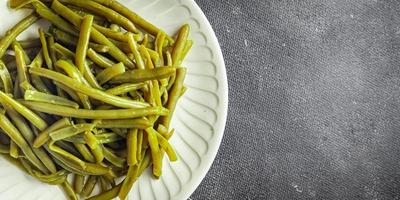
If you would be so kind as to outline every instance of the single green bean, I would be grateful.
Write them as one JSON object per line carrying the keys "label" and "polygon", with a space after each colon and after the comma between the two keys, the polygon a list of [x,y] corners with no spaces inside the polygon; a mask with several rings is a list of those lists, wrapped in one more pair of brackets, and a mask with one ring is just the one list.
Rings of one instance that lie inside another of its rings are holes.
{"label": "single green bean", "polygon": [[184,48],[180,57],[178,61],[177,66],[179,66],[183,63],[182,62],[192,47],[194,43],[193,40],[187,40],[185,44]]}
{"label": "single green bean", "polygon": [[146,87],[146,84],[144,83],[125,83],[127,84],[122,84],[113,88],[111,88],[105,91],[107,93],[113,95],[120,95],[133,91]]}
{"label": "single green bean", "polygon": [[49,141],[50,137],[49,134],[54,131],[60,129],[69,125],[71,125],[71,123],[69,119],[67,118],[62,118],[48,127],[48,128],[42,131],[35,139],[33,143],[33,147],[35,148],[39,148],[40,147],[48,141]]}
{"label": "single green bean", "polygon": [[184,24],[179,31],[178,36],[173,48],[172,55],[173,66],[177,66],[177,64],[181,62],[181,58],[184,50],[185,49],[185,45],[189,35],[190,30],[190,26],[188,24]]}
{"label": "single green bean", "polygon": [[36,114],[29,109],[12,98],[6,94],[1,91],[0,92],[0,102],[3,104],[8,104],[13,107],[16,111],[22,115],[27,119],[40,130],[43,130],[47,128],[47,123],[41,118]]}
{"label": "single green bean", "polygon": [[77,174],[75,174],[74,177],[73,187],[76,194],[80,194],[82,191],[84,185],[85,177],[85,176]]}
{"label": "single green bean", "polygon": [[62,84],[55,81],[54,80],[54,85],[55,83],[56,87],[62,90],[68,94],[75,102],[81,102],[80,98],[78,97],[77,93],[68,87]]}
{"label": "single green bean", "polygon": [[59,43],[55,43],[54,47],[55,51],[65,57],[70,59],[74,59],[75,57],[75,53],[74,53],[70,50],[64,47],[60,44]]}
{"label": "single green bean", "polygon": [[130,129],[127,135],[127,141],[126,139],[127,145],[127,151],[128,153],[127,158],[127,162],[128,166],[131,166],[137,164],[137,152],[138,134],[138,129]]}
{"label": "single green bean", "polygon": [[128,194],[132,187],[134,183],[137,180],[139,167],[136,165],[132,165],[131,167],[130,165],[126,176],[123,182],[120,190],[118,194],[119,198],[122,200],[124,200]]}
{"label": "single green bean", "polygon": [[153,125],[149,120],[140,118],[136,118],[138,119],[122,119],[114,120],[110,119],[106,120],[99,120],[96,126],[98,128],[135,128],[144,129]]}
{"label": "single green bean", "polygon": [[149,144],[153,161],[153,172],[154,176],[159,177],[161,176],[161,171],[162,161],[160,152],[159,145],[157,138],[157,133],[151,126],[150,128],[146,128],[145,131],[146,131]]}
{"label": "single green bean", "polygon": [[77,66],[81,73],[86,74],[84,64],[85,66],[85,61],[90,38],[90,34],[93,22],[94,17],[92,15],[88,15],[84,17],[83,18],[80,25],[80,34],[76,49],[76,53],[75,62]]}
{"label": "single green bean", "polygon": [[137,83],[144,82],[150,80],[158,80],[162,79],[167,78],[176,72],[175,68],[167,67],[159,67],[161,68],[149,69],[142,69],[144,70],[137,69],[128,71],[116,77],[111,80],[111,83]]}
{"label": "single green bean", "polygon": [[6,32],[6,34],[1,38],[0,43],[0,59],[3,57],[8,48],[18,35],[24,31],[26,29],[36,22],[39,18],[36,14],[32,13],[28,15],[18,23],[12,28]]}
{"label": "single green bean", "polygon": [[159,142],[161,148],[166,152],[168,156],[170,161],[172,162],[177,160],[177,157],[175,152],[172,147],[169,143],[167,139],[162,136],[158,131],[157,133],[157,138]]}
{"label": "single green bean", "polygon": [[118,157],[118,156],[114,154],[111,150],[106,147],[103,146],[103,151],[105,159],[107,160],[115,166],[120,168],[124,168],[126,161],[126,159]]}
{"label": "single green bean", "polygon": [[27,67],[26,62],[24,58],[24,54],[23,49],[20,48],[19,45],[18,45],[14,43],[13,46],[15,53],[16,62],[17,66],[17,73],[19,82],[21,83],[25,81],[30,82],[29,79],[29,77],[27,71]]}
{"label": "single green bean", "polygon": [[47,41],[49,48],[49,53],[53,63],[55,63],[57,61],[57,57],[55,49],[55,40],[53,35],[49,35],[49,36],[47,40]]}
{"label": "single green bean", "polygon": [[42,28],[39,28],[39,36],[42,46],[42,50],[43,56],[47,66],[49,69],[53,69],[53,65],[52,61],[50,57],[49,50],[47,43],[47,38],[46,40],[45,34]]}
{"label": "single green bean", "polygon": [[79,158],[74,155],[71,153],[61,148],[56,145],[55,146],[55,141],[50,140],[48,144],[49,149],[55,153],[56,153],[68,160],[79,166],[84,169],[86,168],[86,163]]}
{"label": "single green bean", "polygon": [[[114,133],[102,133],[95,135],[95,136],[98,142],[102,144],[115,142],[124,139],[118,135]],[[83,144],[87,143],[87,142],[84,137],[85,136],[79,135],[72,137],[64,140],[69,142]]]}
{"label": "single green bean", "polygon": [[87,55],[90,59],[91,60],[98,66],[103,68],[107,68],[112,67],[115,63],[106,57],[103,56],[97,53],[96,52],[96,51],[91,48],[89,48],[87,54]]}
{"label": "single green bean", "polygon": [[64,191],[66,194],[69,200],[78,200],[78,198],[72,187],[68,182],[69,181],[65,181],[64,183],[63,181],[62,187],[64,190]]}
{"label": "single green bean", "polygon": [[89,176],[88,180],[87,180],[81,193],[82,198],[83,197],[89,197],[92,192],[98,180],[98,177],[96,176]]}
{"label": "single green bean", "polygon": [[124,63],[119,63],[115,64],[111,67],[105,69],[99,73],[97,74],[96,78],[102,86],[104,84],[113,78],[124,73],[125,71],[125,66],[122,64]]}
{"label": "single green bean", "polygon": [[14,141],[10,141],[10,147],[9,152],[10,156],[17,159],[18,157],[19,159],[19,149],[17,145]]}
{"label": "single green bean", "polygon": [[165,32],[161,31],[160,30],[157,34],[155,42],[155,51],[158,53],[160,61],[159,63],[161,64],[158,66],[162,66],[165,65],[164,60],[163,52],[163,48],[165,40],[166,35]]}
{"label": "single green bean", "polygon": [[91,149],[91,151],[93,155],[94,156],[97,163],[101,163],[103,161],[104,157],[103,149],[102,149],[100,145],[96,145],[98,146],[95,146],[95,148]]}
{"label": "single green bean", "polygon": [[[74,144],[75,147],[86,161],[93,163],[96,161],[89,149],[85,144],[75,143]],[[69,141],[67,140],[71,138],[66,138],[65,141]]]}
{"label": "single green bean", "polygon": [[49,134],[52,140],[56,141],[65,139],[66,138],[71,137],[80,133],[84,133],[83,132],[92,130],[94,128],[95,124],[75,124],[77,125],[73,125],[62,128],[52,132]]}
{"label": "single green bean", "polygon": [[120,190],[122,183],[119,184],[113,187],[107,191],[96,195],[89,198],[86,200],[108,200],[113,199],[118,196],[118,194]]}
{"label": "single green bean", "polygon": [[53,185],[57,185],[61,184],[66,181],[68,173],[67,171],[62,169],[54,173],[49,175],[45,175],[35,170],[32,170],[32,175],[36,178],[45,183],[47,183]]}
{"label": "single green bean", "polygon": [[177,102],[180,97],[181,92],[183,87],[183,84],[186,73],[186,68],[177,68],[176,73],[176,79],[174,84],[169,94],[169,98],[166,107],[170,110],[171,114],[167,116],[164,116],[160,118],[160,123],[164,125],[165,127],[169,128],[170,123],[172,115],[173,111],[174,112]]}
{"label": "single green bean", "polygon": [[13,91],[13,86],[11,76],[6,66],[3,61],[0,60],[0,77],[2,81],[3,86],[5,93],[12,93]]}
{"label": "single green bean", "polygon": [[[41,92],[47,93],[50,94],[51,92],[50,90],[39,76],[35,75],[31,75],[31,79],[32,83],[35,87],[36,88]],[[35,57],[31,64],[30,63],[29,67],[38,67],[38,68],[42,67],[43,63],[43,50],[41,50]],[[24,83],[27,84],[29,84],[29,82]]]}
{"label": "single green bean", "polygon": [[134,56],[138,69],[145,69],[144,64],[144,62],[142,58],[138,49],[138,46],[136,41],[135,41],[132,33],[127,33],[128,43],[131,50]]}
{"label": "single green bean", "polygon": [[25,63],[29,63],[31,62],[30,58],[22,46],[18,41],[14,41],[13,44],[13,45],[17,45],[19,49],[23,50],[22,51],[23,57],[25,61]]}
{"label": "single green bean", "polygon": [[143,144],[143,139],[144,133],[143,135],[143,130],[138,130],[137,143],[137,152],[136,157],[138,161],[141,161],[141,153],[143,152],[141,152]]}
{"label": "single green bean", "polygon": [[[52,71],[41,68],[30,68],[30,73],[39,75],[61,83],[81,93],[89,96],[93,98],[115,106],[125,108],[141,108],[149,106],[145,103],[129,100],[124,99],[117,96],[111,95],[104,92],[100,90],[94,89],[78,82],[62,74]],[[57,65],[58,61],[56,64]]]}
{"label": "single green bean", "polygon": [[102,176],[100,177],[99,178],[101,190],[102,192],[106,192],[108,190],[108,186],[110,185],[107,179]]}
{"label": "single green bean", "polygon": [[24,99],[24,100],[31,101],[43,102],[53,104],[71,107],[77,109],[79,108],[79,105],[76,103],[72,101],[59,96],[52,95],[44,93],[43,93],[36,91],[28,90],[25,92]]}
{"label": "single green bean", "polygon": [[[110,47],[110,49],[109,54],[115,58],[117,60],[124,63],[126,67],[134,68],[134,65],[132,61],[119,49],[106,37],[95,28],[92,28],[91,35],[92,40],[100,44],[102,44]],[[67,7],[63,5],[58,1],[54,0],[52,4],[52,9],[59,13],[62,16],[70,21],[74,26],[79,27],[81,23],[82,18]]]}

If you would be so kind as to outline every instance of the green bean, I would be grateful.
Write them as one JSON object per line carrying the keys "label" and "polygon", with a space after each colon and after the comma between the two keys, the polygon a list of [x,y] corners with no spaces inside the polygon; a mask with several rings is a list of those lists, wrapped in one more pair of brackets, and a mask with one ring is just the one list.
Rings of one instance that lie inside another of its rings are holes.
{"label": "green bean", "polygon": [[27,108],[23,105],[16,101],[12,98],[6,94],[1,91],[0,92],[0,102],[3,104],[8,104],[13,107],[13,108],[27,119],[40,130],[43,130],[47,128],[47,123],[36,114]]}
{"label": "green bean", "polygon": [[32,4],[35,8],[36,13],[37,13],[43,18],[49,21],[56,26],[62,30],[63,30],[73,35],[78,36],[77,31],[74,26],[73,26],[58,15],[55,13],[44,4],[38,1],[34,1],[36,2],[32,2]]}
{"label": "green bean", "polygon": [[25,92],[24,99],[24,100],[31,101],[43,102],[53,104],[66,106],[71,107],[76,109],[80,108],[78,104],[74,102],[69,100],[62,97],[57,96],[39,92],[37,91],[28,90]]}
{"label": "green bean", "polygon": [[91,48],[89,48],[87,54],[90,59],[98,66],[103,68],[107,68],[112,67],[115,63],[107,58],[97,53]]}
{"label": "green bean", "polygon": [[170,161],[172,162],[177,160],[177,157],[175,152],[172,147],[169,143],[167,139],[163,137],[160,133],[157,132],[157,138],[162,149],[166,152],[168,156]]}
{"label": "green bean", "polygon": [[139,52],[137,44],[133,37],[133,34],[131,33],[127,33],[127,35],[126,35],[128,39],[129,46],[134,56],[138,69],[145,69],[144,65],[144,61],[143,61],[141,56]]}
{"label": "green bean", "polygon": [[164,65],[165,64],[164,61],[163,51],[163,47],[165,40],[166,35],[165,32],[161,31],[160,30],[157,34],[155,42],[155,51],[158,53],[160,61],[160,66]]}
{"label": "green bean", "polygon": [[96,89],[103,90],[104,90],[101,85],[97,82],[96,78],[93,73],[92,74],[89,64],[89,62],[86,58],[85,65],[85,71],[84,76],[86,80],[87,80],[90,85],[91,86]]}
{"label": "green bean", "polygon": [[[124,63],[125,66],[132,68],[134,68],[134,65],[124,53],[120,50],[107,38],[95,28],[92,28],[91,35],[90,37],[97,43],[109,46],[110,48],[109,54],[115,58],[117,60]],[[52,8],[61,15],[70,21],[74,26],[79,27],[81,23],[81,17],[72,11],[67,7],[63,5],[58,1],[54,0],[52,4]]]}
{"label": "green bean", "polygon": [[97,74],[96,78],[102,86],[103,83],[104,84],[116,76],[117,76],[124,73],[125,71],[125,65],[124,67],[123,63],[118,63],[116,64],[115,64],[111,67],[105,69],[99,73]]}
{"label": "green bean", "polygon": [[50,137],[49,134],[54,131],[60,129],[69,125],[71,125],[71,123],[69,119],[67,118],[62,118],[48,127],[48,128],[42,131],[36,138],[33,143],[33,147],[35,148],[39,148],[40,147],[48,141],[49,141]]}
{"label": "green bean", "polygon": [[190,30],[190,29],[189,25],[185,24],[184,27],[183,25],[179,31],[177,40],[174,45],[172,53],[172,56],[173,66],[177,66],[177,64],[181,62],[181,58],[184,50],[185,48],[186,41],[187,41]]}
{"label": "green bean", "polygon": [[103,146],[103,151],[105,159],[107,160],[115,166],[120,168],[124,168],[126,161],[126,159],[122,158],[121,158],[116,155],[109,149]]}
{"label": "green bean", "polygon": [[92,15],[88,15],[84,17],[83,18],[80,25],[80,34],[76,49],[76,53],[75,62],[77,66],[81,73],[87,73],[83,70],[85,70],[84,64],[86,57],[88,47],[90,38],[90,34],[93,22],[94,17]]}
{"label": "green bean", "polygon": [[[77,149],[84,159],[88,161],[89,162],[94,163],[95,161],[95,159],[89,149],[85,144],[74,143],[75,148]],[[69,138],[64,139],[67,141],[68,141]]]}
{"label": "green bean", "polygon": [[2,81],[3,86],[5,93],[12,93],[13,89],[13,85],[12,81],[11,76],[5,64],[0,60],[0,77]]}
{"label": "green bean", "polygon": [[10,148],[9,152],[10,156],[17,159],[18,157],[19,159],[19,149],[17,145],[14,141],[10,141]]}
{"label": "green bean", "polygon": [[29,82],[29,79],[26,68],[27,68],[25,59],[24,58],[24,54],[23,50],[19,47],[19,45],[14,44],[13,46],[14,48],[16,60],[17,68],[17,73],[19,82],[21,83],[25,81]]}
{"label": "green bean", "polygon": [[153,69],[154,67],[152,60],[148,51],[147,52],[147,48],[143,45],[140,45],[139,48],[140,53],[145,60],[146,66],[145,68],[148,69]]}
{"label": "green bean", "polygon": [[121,27],[116,24],[111,24],[109,27],[110,29],[117,32],[121,32],[122,28],[121,30]]}
{"label": "green bean", "polygon": [[68,182],[69,181],[64,181],[66,182],[63,182],[62,186],[69,200],[78,200],[78,198],[76,194],[71,186]]}
{"label": "green bean", "polygon": [[143,130],[138,130],[137,139],[137,152],[136,157],[138,161],[141,161],[141,152],[143,144]]}
{"label": "green bean", "polygon": [[32,85],[28,82],[26,81],[22,82],[24,83],[19,84],[20,87],[26,91],[28,90],[37,91],[37,89]]}
{"label": "green bean", "polygon": [[[123,139],[118,135],[114,133],[103,133],[101,134],[95,135],[96,138],[98,142],[102,144],[106,143],[110,143],[118,141]],[[65,140],[69,142],[83,144],[87,143],[84,137],[80,135],[78,135],[73,137],[65,139]]]}
{"label": "green bean", "polygon": [[149,120],[140,118],[136,118],[138,119],[119,119],[115,120],[111,119],[107,120],[100,120],[98,124],[95,126],[98,128],[136,128],[143,129],[152,126],[152,124]]}
{"label": "green bean", "polygon": [[106,179],[102,176],[100,177],[99,178],[101,190],[103,192],[107,191],[108,189],[108,187],[109,183],[107,179]]}
{"label": "green bean", "polygon": [[153,172],[154,176],[159,177],[161,176],[161,168],[162,162],[161,157],[158,140],[157,139],[157,133],[154,129],[150,127],[151,128],[146,128],[145,130],[147,134],[149,144],[153,161]]}
{"label": "green bean", "polygon": [[60,155],[66,159],[70,161],[84,169],[86,168],[86,163],[71,153],[61,148],[56,145],[55,146],[55,141],[50,140],[48,144],[49,149],[54,152]]}
{"label": "green bean", "polygon": [[45,77],[61,83],[81,93],[89,96],[93,98],[115,106],[125,108],[140,108],[147,107],[148,104],[125,99],[112,95],[106,93],[100,90],[94,89],[83,84],[79,83],[68,77],[59,73],[44,69],[40,68],[31,68],[30,73]]}
{"label": "green bean", "polygon": [[97,176],[89,176],[88,180],[87,180],[81,193],[82,198],[83,197],[89,197],[92,192],[98,180]]}
{"label": "green bean", "polygon": [[94,128],[95,124],[75,124],[77,125],[73,125],[62,128],[52,132],[49,134],[52,140],[56,141],[65,139],[66,138],[71,137],[80,133],[84,133],[83,132],[92,130]]}
{"label": "green bean", "polygon": [[32,13],[31,13],[23,19],[17,24],[14,27],[7,31],[5,35],[1,38],[0,43],[0,59],[3,57],[8,48],[18,35],[23,32],[23,31],[29,27],[39,19],[39,18],[36,14]]}
{"label": "green bean", "polygon": [[123,182],[120,190],[118,194],[119,198],[122,200],[124,200],[128,194],[132,187],[134,183],[137,179],[139,167],[136,165],[132,165],[131,167],[130,165],[126,176]]}
{"label": "green bean", "polygon": [[103,161],[104,157],[103,149],[102,149],[100,145],[96,145],[98,146],[95,146],[95,148],[91,149],[92,153],[94,156],[97,163],[101,163]]}
{"label": "green bean", "polygon": [[[35,75],[31,75],[31,79],[32,83],[35,87],[36,88],[41,92],[47,93],[50,94],[51,92],[50,90],[39,76]],[[30,67],[38,67],[38,68],[42,67],[43,61],[43,53],[42,55],[43,50],[41,50],[36,56],[32,62],[29,66]],[[23,84],[29,84],[29,82],[27,82]]]}
{"label": "green bean", "polygon": [[[95,24],[94,23],[94,28],[95,28],[101,33],[105,36],[111,39],[116,40],[120,42],[128,42],[128,40],[125,34],[121,32],[117,32],[105,27]],[[140,34],[134,34],[134,39],[138,41],[141,37]]]}
{"label": "green bean", "polygon": [[146,84],[144,83],[136,83],[130,84],[132,83],[125,83],[127,84],[122,84],[113,88],[111,88],[105,91],[107,93],[113,95],[119,95],[123,94],[140,89],[146,87]]}
{"label": "green bean", "polygon": [[144,37],[142,41],[141,40],[141,45],[146,46],[149,42],[149,37],[147,33],[143,35],[145,36]]}
{"label": "green bean", "polygon": [[88,200],[108,200],[113,199],[118,196],[118,194],[120,190],[122,183],[120,183],[107,191],[100,194],[98,194],[87,199]]}
{"label": "green bean", "polygon": [[160,124],[158,124],[157,131],[158,132],[164,137],[166,137],[167,133],[168,135],[168,130],[164,125]]}
{"label": "green bean", "polygon": [[175,68],[167,67],[159,67],[161,68],[150,69],[146,69],[142,70],[138,69],[128,71],[112,79],[111,83],[137,83],[144,82],[150,80],[158,80],[166,78],[170,76],[176,72]]}
{"label": "green bean", "polygon": [[49,35],[49,38],[48,36],[47,42],[49,46],[49,53],[53,63],[54,63],[58,60],[57,59],[55,48],[55,40],[53,35]]}
{"label": "green bean", "polygon": [[69,0],[59,0],[62,2],[68,4],[74,5],[80,7],[81,7],[98,15],[102,16],[106,18],[110,21],[119,25],[125,28],[127,31],[136,33],[138,31],[137,30],[134,24],[130,21],[121,15],[119,13],[112,10],[93,1],[89,1]]}
{"label": "green bean", "polygon": [[84,185],[85,177],[85,176],[77,174],[75,174],[74,177],[73,187],[76,194],[77,194],[81,193]]}
{"label": "green bean", "polygon": [[170,110],[171,114],[167,116],[164,116],[160,118],[160,123],[164,125],[165,127],[169,128],[170,123],[172,114],[174,112],[176,105],[181,93],[183,86],[184,79],[186,74],[186,68],[177,68],[176,73],[176,79],[174,84],[169,94],[169,99],[166,107]]}
{"label": "green bean", "polygon": [[127,162],[128,166],[131,166],[137,164],[137,153],[138,145],[137,147],[138,135],[138,129],[130,129],[127,135],[127,151],[128,153],[127,158]]}
{"label": "green bean", "polygon": [[32,175],[36,178],[45,183],[47,183],[53,185],[57,185],[61,184],[66,181],[68,173],[67,171],[62,169],[54,173],[49,175],[45,175],[35,170],[32,170]]}
{"label": "green bean", "polygon": [[25,63],[30,63],[31,61],[28,55],[25,50],[24,50],[22,46],[18,41],[14,41],[13,43],[13,47],[14,45],[18,46],[18,48],[22,50],[22,54],[25,61]]}
{"label": "green bean", "polygon": [[41,44],[40,39],[28,39],[26,40],[19,40],[18,42],[21,46],[22,48],[27,49],[41,47]]}
{"label": "green bean", "polygon": [[194,43],[193,40],[187,40],[185,44],[184,48],[177,64],[177,66],[179,66],[183,63],[182,62],[192,47]]}
{"label": "green bean", "polygon": [[42,46],[42,50],[43,56],[45,60],[46,64],[49,69],[53,69],[53,65],[52,61],[50,57],[49,50],[47,43],[47,38],[46,40],[45,34],[42,28],[39,28],[39,35]]}
{"label": "green bean", "polygon": [[12,123],[4,114],[0,114],[0,127],[15,143],[21,150],[29,160],[32,163],[40,170],[45,173],[49,172],[45,167],[35,155],[31,148],[30,148],[28,144],[22,136],[20,132],[18,130]]}

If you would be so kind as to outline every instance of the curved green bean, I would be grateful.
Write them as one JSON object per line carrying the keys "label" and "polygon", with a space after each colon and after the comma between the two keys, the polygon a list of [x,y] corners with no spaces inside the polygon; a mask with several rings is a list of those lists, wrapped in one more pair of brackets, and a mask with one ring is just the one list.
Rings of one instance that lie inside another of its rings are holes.
{"label": "curved green bean", "polygon": [[139,167],[136,165],[132,165],[131,167],[130,165],[126,176],[123,182],[120,190],[118,194],[119,198],[122,200],[124,200],[128,194],[132,187],[134,183],[137,180]]}
{"label": "curved green bean", "polygon": [[91,61],[92,60],[97,66],[104,68],[107,68],[112,67],[115,63],[106,57],[103,56],[97,53],[96,52],[96,51],[91,48],[89,48],[87,54],[87,55]]}
{"label": "curved green bean", "polygon": [[139,49],[136,41],[135,41],[132,33],[127,33],[128,43],[131,50],[134,56],[138,69],[145,69],[144,62],[142,58],[138,49]]}
{"label": "curved green bean", "polygon": [[75,124],[77,125],[72,125],[65,127],[62,128],[52,132],[49,134],[52,140],[56,141],[65,139],[66,138],[71,137],[80,133],[82,133],[86,131],[91,131],[95,126],[95,124]]}
{"label": "curved green bean", "polygon": [[105,147],[102,145],[104,156],[105,159],[109,161],[109,162],[115,166],[120,168],[124,168],[126,161],[126,159],[118,157],[118,156],[114,154],[111,150],[106,147]]}
{"label": "curved green bean", "polygon": [[[31,68],[30,73],[39,75],[61,83],[81,93],[89,96],[93,98],[115,106],[125,108],[141,108],[149,106],[145,103],[129,100],[124,99],[104,92],[100,90],[94,89],[76,81],[62,74],[49,70],[41,68]],[[56,64],[57,65],[58,61]]]}
{"label": "curved green bean", "polygon": [[[31,81],[35,88],[41,92],[47,93],[50,94],[51,92],[50,90],[39,76],[35,75],[31,75]],[[38,67],[38,68],[42,67],[43,63],[43,53],[42,55],[43,50],[41,50],[35,57],[34,59],[29,66],[30,67]],[[26,82],[26,84],[29,84],[29,82]]]}
{"label": "curved green bean", "polygon": [[87,180],[81,193],[81,196],[84,197],[88,197],[92,192],[98,180],[98,177],[96,176],[89,176],[88,180]]}
{"label": "curved green bean", "polygon": [[47,38],[46,40],[45,34],[42,28],[39,28],[39,36],[42,46],[42,50],[43,56],[47,66],[49,69],[53,69],[53,65],[52,61],[50,57],[49,50],[47,43]]}
{"label": "curved green bean", "polygon": [[33,143],[33,147],[35,148],[39,148],[40,147],[48,141],[49,141],[50,137],[49,134],[54,131],[60,129],[69,125],[71,125],[71,123],[69,119],[67,118],[62,118],[48,127],[48,128],[44,130],[39,134],[38,134]]}
{"label": "curved green bean", "polygon": [[17,145],[14,141],[11,140],[10,143],[10,148],[9,152],[10,156],[16,159],[20,157],[19,154],[19,149]]}
{"label": "curved green bean", "polygon": [[113,78],[119,75],[124,73],[125,71],[125,66],[122,64],[124,63],[119,63],[115,64],[111,67],[105,69],[99,73],[97,74],[96,79],[100,82],[98,83],[102,85],[104,84]]}
{"label": "curved green bean", "polygon": [[75,62],[77,66],[81,73],[86,73],[85,71],[85,67],[84,67],[90,38],[90,34],[93,22],[94,17],[91,15],[86,15],[88,16],[84,16],[81,22],[80,27],[80,34],[76,49],[76,53]]}
{"label": "curved green bean", "polygon": [[141,89],[147,86],[146,85],[145,83],[125,83],[127,84],[122,84],[118,86],[111,88],[105,91],[107,93],[113,95],[119,95],[123,94],[140,89]]}
{"label": "curved green bean", "polygon": [[3,61],[0,60],[0,78],[1,78],[4,90],[7,93],[12,93],[13,91],[13,85],[12,81],[11,76],[6,66]]}
{"label": "curved green bean", "polygon": [[138,119],[120,119],[114,120],[110,119],[106,120],[99,120],[96,125],[97,128],[135,128],[144,129],[153,125],[149,120],[140,118],[136,118]]}
{"label": "curved green bean", "polygon": [[69,181],[64,181],[66,182],[63,182],[62,186],[69,200],[78,200],[78,198],[72,187],[68,182]]}
{"label": "curved green bean", "polygon": [[[86,161],[93,163],[96,161],[94,157],[87,146],[83,143],[82,144],[78,143],[74,143],[74,145],[75,147]],[[66,138],[65,141],[69,141],[67,140],[71,138]]]}
{"label": "curved green bean", "polygon": [[25,81],[30,82],[30,80],[27,71],[27,67],[26,62],[24,57],[24,53],[23,49],[20,48],[20,46],[14,43],[13,46],[15,53],[16,62],[17,70],[17,76],[20,83],[25,82]]}
{"label": "curved green bean", "polygon": [[43,93],[36,91],[31,90],[27,90],[25,91],[24,100],[31,101],[43,102],[53,104],[71,107],[77,109],[79,108],[79,105],[76,103],[72,101],[59,96]]}
{"label": "curved green bean", "polygon": [[190,30],[190,26],[188,24],[184,24],[179,31],[177,40],[176,41],[173,48],[172,55],[173,66],[177,66],[177,64],[181,62],[181,58],[184,51],[186,42],[188,38]]}

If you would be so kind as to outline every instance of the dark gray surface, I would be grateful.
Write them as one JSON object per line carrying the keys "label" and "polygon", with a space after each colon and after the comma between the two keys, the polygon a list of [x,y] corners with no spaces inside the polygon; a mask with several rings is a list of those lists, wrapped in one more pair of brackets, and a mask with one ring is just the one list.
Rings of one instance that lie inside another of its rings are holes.
{"label": "dark gray surface", "polygon": [[271,0],[196,0],[212,24],[222,47],[225,58],[229,82],[229,114],[224,138],[217,157],[207,176],[191,198],[195,200],[212,199],[400,199],[400,45],[400,1],[363,0],[285,1]]}

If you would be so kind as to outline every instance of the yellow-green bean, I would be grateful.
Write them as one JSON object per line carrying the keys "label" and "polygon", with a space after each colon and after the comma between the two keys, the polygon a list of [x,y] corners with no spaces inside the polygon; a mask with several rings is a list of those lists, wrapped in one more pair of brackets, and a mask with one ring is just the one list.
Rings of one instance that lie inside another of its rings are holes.
{"label": "yellow-green bean", "polygon": [[97,74],[96,79],[100,82],[98,83],[102,85],[104,84],[113,78],[119,75],[124,73],[125,71],[125,66],[122,64],[124,63],[117,63],[112,66],[105,69],[99,73]]}
{"label": "yellow-green bean", "polygon": [[137,83],[144,82],[150,80],[158,80],[162,79],[167,78],[173,74],[174,74],[176,70],[175,68],[167,67],[158,67],[160,68],[150,69],[141,69],[143,70],[137,69],[128,71],[121,75],[117,76],[111,80],[111,83]]}
{"label": "yellow-green bean", "polygon": [[98,178],[97,176],[89,176],[88,180],[87,180],[81,193],[82,198],[83,197],[89,197],[92,192],[97,182]]}
{"label": "yellow-green bean", "polygon": [[64,190],[69,200],[78,200],[78,198],[72,187],[68,182],[69,181],[64,181],[62,185],[62,187]]}
{"label": "yellow-green bean", "polygon": [[84,16],[81,22],[80,27],[80,34],[76,49],[76,53],[75,62],[77,66],[81,73],[86,74],[84,64],[85,66],[85,61],[90,38],[90,35],[94,17],[91,15],[86,15],[88,16]]}
{"label": "yellow-green bean", "polygon": [[72,101],[59,96],[43,93],[36,91],[31,90],[27,90],[25,91],[24,100],[31,101],[43,102],[53,104],[66,106],[71,107],[77,109],[79,108],[79,105],[76,103]]}
{"label": "yellow-green bean", "polygon": [[120,168],[124,168],[126,161],[126,159],[118,157],[118,156],[114,154],[111,150],[106,147],[103,146],[103,148],[104,158],[109,161],[109,162],[115,166]]}
{"label": "yellow-green bean", "polygon": [[189,35],[190,30],[190,26],[186,24],[184,25],[183,25],[179,31],[178,36],[173,48],[172,55],[173,66],[177,66],[177,64],[181,62],[181,58],[184,50],[185,49],[185,45]]}
{"label": "yellow-green bean", "polygon": [[[93,163],[96,161],[94,157],[89,149],[85,144],[75,143],[74,144],[75,147],[86,161]],[[65,141],[68,141],[69,138],[66,138]]]}
{"label": "yellow-green bean", "polygon": [[162,161],[160,152],[159,145],[157,138],[157,133],[151,126],[150,128],[146,128],[145,131],[146,131],[149,144],[153,161],[153,172],[154,176],[159,177],[161,176],[161,171]]}
{"label": "yellow-green bean", "polygon": [[130,165],[126,176],[123,182],[120,190],[118,194],[119,198],[122,200],[124,200],[128,194],[137,178],[139,167],[136,165],[132,165],[131,167]]}
{"label": "yellow-green bean", "polygon": [[11,76],[6,66],[3,61],[0,60],[0,78],[1,78],[4,90],[7,93],[12,93],[13,91],[13,85],[12,81]]}
{"label": "yellow-green bean", "polygon": [[62,128],[52,132],[49,134],[52,140],[56,141],[65,139],[66,138],[71,137],[80,133],[82,133],[86,131],[91,131],[95,126],[95,124],[88,124],[82,123],[84,124],[76,124]]}
{"label": "yellow-green bean", "polygon": [[115,87],[109,89],[105,91],[107,93],[113,95],[119,95],[123,94],[140,89],[146,87],[146,84],[144,83],[125,83],[127,84],[122,84]]}
{"label": "yellow-green bean", "polygon": [[62,118],[48,127],[48,128],[42,131],[35,139],[33,143],[33,147],[35,148],[39,148],[40,147],[48,141],[49,141],[50,137],[49,134],[54,131],[60,129],[69,125],[71,125],[71,123],[69,119],[67,118]]}
{"label": "yellow-green bean", "polygon": [[52,61],[50,57],[49,50],[47,43],[47,38],[46,40],[45,34],[42,28],[39,28],[39,35],[42,46],[42,50],[43,56],[45,60],[46,64],[49,69],[53,69],[53,65]]}
{"label": "yellow-green bean", "polygon": [[19,159],[19,149],[17,145],[14,141],[11,140],[10,143],[10,148],[9,152],[10,156],[17,159],[18,157]]}
{"label": "yellow-green bean", "polygon": [[74,177],[73,187],[76,194],[77,194],[81,193],[84,185],[85,177],[85,176],[77,174],[75,174]]}
{"label": "yellow-green bean", "polygon": [[107,68],[112,67],[115,63],[106,57],[103,56],[97,53],[91,48],[89,48],[87,54],[90,59],[91,60],[98,66],[103,68]]}
{"label": "yellow-green bean", "polygon": [[138,46],[136,41],[135,41],[132,33],[127,33],[128,43],[131,50],[134,56],[138,69],[145,69],[144,62],[140,54]]}
{"label": "yellow-green bean", "polygon": [[138,137],[138,129],[130,129],[127,135],[127,141],[126,139],[127,145],[127,164],[130,166],[137,164],[138,161],[137,161]]}

